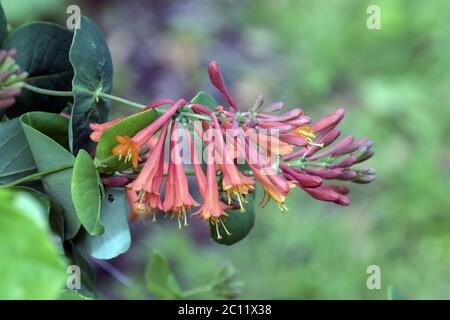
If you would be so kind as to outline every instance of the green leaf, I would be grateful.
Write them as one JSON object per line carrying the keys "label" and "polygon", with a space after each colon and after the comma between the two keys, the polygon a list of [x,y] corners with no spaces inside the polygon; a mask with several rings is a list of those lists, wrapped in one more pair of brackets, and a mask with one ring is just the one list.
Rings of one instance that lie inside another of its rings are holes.
{"label": "green leaf", "polygon": [[65,289],[61,294],[58,299],[59,300],[92,300],[92,298],[87,297],[79,293],[77,292],[79,291],[73,290]]}
{"label": "green leaf", "polygon": [[211,110],[214,110],[215,107],[218,106],[218,102],[216,101],[214,97],[213,97],[208,93],[204,91],[201,91],[196,94],[196,95],[191,101],[191,103],[200,104],[204,105],[206,107]]}
{"label": "green leaf", "polygon": [[[56,124],[68,120],[57,114],[34,112],[21,116],[20,120],[35,162],[40,172],[73,165],[75,159],[66,149],[54,140],[38,129],[45,128],[48,123],[48,132],[52,133],[56,132]],[[46,175],[42,179],[44,188],[49,195],[64,209],[65,227],[65,238],[70,239],[74,237],[80,228],[80,224],[74,207],[72,202],[71,191],[71,179],[73,170],[70,168],[61,171]]]}
{"label": "green leaf", "polygon": [[182,293],[177,281],[174,275],[171,271],[168,264],[166,257],[162,253],[158,251],[154,251],[148,262],[146,266],[145,273],[145,280],[147,285],[147,289],[156,296],[161,299],[176,299],[181,297]]}
{"label": "green leaf", "polygon": [[96,272],[91,265],[87,260],[79,251],[77,247],[70,241],[66,241],[64,244],[64,250],[66,257],[68,257],[71,265],[76,265],[80,268],[81,274],[81,288],[79,289],[79,293],[86,297],[91,298],[96,298]]}
{"label": "green leaf", "polygon": [[[78,248],[89,255],[95,258],[104,260],[111,259],[127,251],[130,247],[131,239],[127,218],[128,212],[128,206],[124,189],[113,188],[108,190],[108,195],[102,200],[101,211],[101,220],[105,226],[105,231],[102,235],[94,236],[89,235],[85,232],[81,232],[79,236],[75,240]],[[109,198],[112,197],[113,201]]]}
{"label": "green leaf", "polygon": [[240,210],[226,210],[228,217],[222,218],[227,230],[232,234],[228,236],[226,232],[222,225],[219,227],[219,231],[221,238],[220,240],[215,227],[216,226],[210,225],[211,231],[211,238],[219,244],[230,245],[234,244],[238,242],[247,236],[250,232],[254,225],[255,217],[254,203],[255,199],[255,192],[251,192],[246,198],[247,204],[244,204],[245,212],[240,212]]}
{"label": "green leaf", "polygon": [[32,197],[34,200],[39,202],[43,212],[44,212],[44,222],[46,226],[48,225],[48,221],[51,207],[51,203],[49,198],[47,195],[36,190],[31,188],[19,186],[15,186],[11,188],[11,190],[17,192],[25,193]]}
{"label": "green leaf", "polygon": [[[41,225],[40,220],[44,219],[45,214],[38,201],[24,193],[16,194],[9,191],[0,190],[0,259],[1,263],[0,274],[0,299],[56,299],[66,280],[65,263],[50,238],[46,228]],[[37,212],[42,217],[37,219],[36,215],[30,215],[29,211]]]}
{"label": "green leaf", "polygon": [[0,184],[5,184],[36,172],[36,166],[33,160],[29,146],[24,134],[22,127],[18,119],[15,119],[0,123]]}
{"label": "green leaf", "polygon": [[7,27],[7,22],[5,14],[2,6],[0,2],[0,46],[6,37],[8,32]]}
{"label": "green leaf", "polygon": [[94,22],[88,18],[83,16],[80,20],[80,28],[75,30],[72,45],[70,49],[69,58],[75,72],[72,84],[74,99],[74,103],[72,113],[71,129],[69,135],[71,143],[71,149],[75,153],[90,142],[89,137],[90,132],[89,123],[96,122],[105,122],[108,116],[110,101],[108,100],[100,99],[95,95],[99,92],[110,93],[112,89],[112,80],[113,70],[110,52],[102,34]]}
{"label": "green leaf", "polygon": [[[56,24],[45,22],[33,22],[21,26],[9,34],[3,44],[3,49],[9,49],[13,48],[17,49],[16,62],[23,70],[28,72],[29,76],[26,82],[34,86],[52,90],[65,91],[70,91],[73,72],[69,59],[69,51],[72,40],[72,32]],[[33,93],[27,90],[22,90],[21,95],[17,98],[15,106],[8,109],[7,113],[10,118],[15,117],[27,112],[40,110],[49,112],[58,113],[62,111],[68,102],[72,101],[72,97],[58,97]]]}
{"label": "green leaf", "polygon": [[145,111],[132,115],[116,123],[103,133],[97,145],[95,162],[97,165],[99,171],[104,172],[120,171],[125,170],[131,167],[131,163],[123,161],[119,161],[118,157],[112,154],[112,149],[119,144],[116,140],[116,135],[127,135],[131,137],[154,121],[158,116],[157,111],[150,109]]}
{"label": "green leaf", "polygon": [[23,119],[27,119],[29,125],[54,140],[58,144],[63,147],[67,150],[69,150],[68,139],[68,133],[67,133],[69,122],[65,117],[59,115],[43,112],[33,112],[26,115],[24,115]]}
{"label": "green leaf", "polygon": [[88,232],[92,235],[98,235],[104,233],[104,227],[100,220],[100,214],[101,196],[99,186],[101,182],[95,165],[88,153],[81,148],[76,158],[73,169],[73,174],[71,184],[71,189],[72,199],[76,212],[81,223]]}

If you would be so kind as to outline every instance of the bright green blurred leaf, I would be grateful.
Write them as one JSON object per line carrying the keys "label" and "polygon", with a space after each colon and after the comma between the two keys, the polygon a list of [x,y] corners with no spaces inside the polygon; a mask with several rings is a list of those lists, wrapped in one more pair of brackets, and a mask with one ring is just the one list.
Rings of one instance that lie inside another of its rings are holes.
{"label": "bright green blurred leaf", "polygon": [[156,111],[151,109],[138,113],[116,123],[103,133],[97,145],[95,161],[100,172],[118,171],[125,170],[131,167],[131,162],[119,161],[118,157],[112,154],[112,149],[119,144],[116,140],[116,135],[127,135],[131,137],[154,121],[158,115]]}
{"label": "bright green blurred leaf", "polygon": [[112,81],[113,69],[110,52],[101,32],[93,21],[88,18],[83,16],[80,21],[80,26],[75,31],[69,57],[75,73],[72,85],[73,85],[74,103],[72,111],[71,128],[69,135],[71,143],[71,148],[75,153],[89,142],[89,135],[91,131],[89,127],[89,123],[106,121],[108,116],[110,101],[96,97],[96,92],[110,93],[112,89]]}
{"label": "bright green blurred leaf", "polygon": [[77,291],[75,290],[71,290],[65,289],[59,297],[58,300],[92,300],[92,298],[87,297],[81,294]]}
{"label": "bright green blurred leaf", "polygon": [[[78,248],[89,255],[95,258],[104,260],[111,259],[127,251],[130,247],[131,239],[127,218],[128,212],[128,205],[126,198],[125,189],[108,189],[108,195],[102,200],[101,211],[101,220],[103,223],[105,230],[102,235],[94,236],[90,236],[85,232],[81,233],[76,239],[76,243]],[[108,198],[113,197],[112,201]]]}
{"label": "bright green blurred leaf", "polygon": [[[25,198],[20,203],[21,209],[29,214],[36,216],[41,225],[48,226],[49,216],[51,205],[50,200],[48,196],[34,189],[26,187],[19,186],[15,186],[9,189],[15,192],[20,192],[17,197]],[[30,195],[34,201],[39,201],[41,211],[45,214],[39,213],[39,214],[28,209],[28,201]],[[27,197],[21,197],[22,194],[27,194]]]}
{"label": "bright green blurred leaf", "polygon": [[[40,222],[45,218],[45,214],[38,201],[24,193],[17,195],[7,191],[0,190],[0,260],[2,261],[0,271],[0,299],[52,299],[57,298],[58,294],[63,286],[66,278],[65,267],[65,262],[57,252],[56,248],[51,241],[46,227]],[[41,214],[40,219],[34,213]],[[29,211],[35,212],[30,215]]]}
{"label": "bright green blurred leaf", "polygon": [[101,182],[96,167],[88,153],[85,150],[81,149],[76,157],[73,169],[73,174],[71,184],[71,189],[72,199],[76,212],[81,223],[90,235],[98,235],[104,233],[104,227],[100,220],[100,214],[101,196],[99,187]]}
{"label": "bright green blurred leaf", "polygon": [[35,172],[36,170],[36,166],[33,160],[29,146],[24,134],[22,127],[18,119],[12,119],[12,120],[0,123],[0,146],[1,150],[0,155],[0,183],[5,184]]}
{"label": "bright green blurred leaf", "polygon": [[[14,48],[17,49],[16,61],[19,66],[29,74],[26,82],[35,86],[47,89],[62,91],[71,90],[71,83],[73,75],[73,71],[68,56],[70,47],[72,40],[72,33],[58,25],[46,22],[33,22],[21,26],[9,34],[2,45],[6,49]],[[16,103],[13,108],[9,108],[7,114],[11,117],[16,117],[26,112],[39,110],[57,113],[64,109],[67,103],[73,100],[71,97],[58,97],[33,93],[23,89],[21,95],[16,99]]]}
{"label": "bright green blurred leaf", "polygon": [[147,264],[145,271],[145,280],[147,285],[147,289],[156,296],[161,299],[176,299],[181,297],[182,293],[179,286],[177,281],[174,275],[171,271],[168,264],[166,257],[160,252],[154,251]]}
{"label": "bright green blurred leaf", "polygon": [[[40,172],[67,166],[73,165],[75,159],[66,149],[51,138],[37,129],[48,126],[54,128],[54,124],[58,123],[62,124],[68,122],[65,118],[56,114],[36,112],[24,114],[20,119],[35,162]],[[70,239],[74,237],[80,228],[80,224],[73,205],[71,195],[71,188],[72,168],[46,175],[42,179],[44,187],[47,193],[63,207],[66,226],[66,238]]]}

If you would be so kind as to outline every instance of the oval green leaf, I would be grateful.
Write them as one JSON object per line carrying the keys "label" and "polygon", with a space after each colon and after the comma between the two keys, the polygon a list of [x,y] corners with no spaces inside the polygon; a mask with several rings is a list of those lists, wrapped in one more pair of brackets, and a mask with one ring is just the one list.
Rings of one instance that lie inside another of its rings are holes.
{"label": "oval green leaf", "polygon": [[85,232],[80,232],[75,241],[78,248],[89,255],[95,258],[104,260],[111,259],[125,252],[129,249],[131,241],[131,237],[129,229],[127,216],[128,212],[128,206],[124,189],[113,188],[108,190],[108,195],[102,200],[101,211],[101,219],[105,228],[105,232],[101,235],[95,236],[91,236]]}
{"label": "oval green leaf", "polygon": [[31,174],[37,170],[27,141],[20,123],[18,119],[12,119],[12,120],[0,123],[0,184],[5,184]]}
{"label": "oval green leaf", "polygon": [[89,155],[85,150],[81,149],[76,157],[73,169],[73,174],[71,184],[71,191],[72,199],[76,212],[81,223],[86,230],[91,235],[98,235],[104,233],[104,227],[100,220],[100,213],[101,195],[99,187],[101,182],[96,168],[94,163]]}
{"label": "oval green leaf", "polygon": [[122,120],[116,123],[103,133],[97,145],[95,162],[100,172],[108,172],[125,170],[131,167],[131,164],[123,161],[119,161],[118,157],[112,154],[112,149],[119,143],[115,140],[117,135],[127,135],[131,137],[154,121],[158,117],[158,113],[153,108],[145,111],[137,113]]}
{"label": "oval green leaf", "polygon": [[98,98],[97,92],[110,93],[112,89],[112,81],[113,69],[110,52],[102,34],[94,22],[88,18],[83,16],[80,20],[79,28],[75,29],[73,40],[70,50],[69,57],[75,73],[72,84],[72,88],[74,99],[74,104],[72,109],[71,126],[69,134],[71,149],[75,155],[80,148],[90,145],[89,135],[91,131],[89,127],[89,123],[96,122],[105,122],[108,116],[110,101]]}
{"label": "oval green leaf", "polygon": [[245,212],[240,212],[240,210],[226,210],[229,216],[222,219],[227,229],[232,235],[227,235],[226,230],[221,226],[219,227],[219,231],[221,238],[218,236],[215,226],[210,225],[211,231],[211,238],[216,242],[220,244],[228,245],[232,245],[240,241],[246,237],[250,232],[254,225],[255,219],[254,200],[255,202],[255,192],[251,192],[245,199],[249,202],[244,205],[245,209]]}
{"label": "oval green leaf", "polygon": [[45,133],[49,132],[52,133],[58,132],[57,127],[67,127],[67,119],[57,114],[37,112],[33,112],[22,115],[20,120],[34,160],[39,172],[67,167],[64,170],[46,175],[42,179],[44,188],[47,194],[56,201],[62,207],[65,220],[65,238],[70,239],[74,237],[78,231],[81,225],[72,202],[71,191],[72,166],[75,159],[72,154]]}
{"label": "oval green leaf", "polygon": [[215,107],[218,106],[218,102],[216,101],[214,97],[213,97],[208,93],[204,91],[201,91],[196,94],[196,95],[191,101],[191,103],[200,104],[201,104],[207,107],[208,109],[213,110],[214,110]]}
{"label": "oval green leaf", "polygon": [[[70,91],[72,87],[73,70],[69,60],[69,51],[72,40],[72,32],[56,24],[45,22],[32,22],[21,26],[9,34],[3,44],[3,49],[9,49],[13,48],[17,49],[16,62],[23,70],[28,72],[29,75],[26,82],[34,86],[52,90],[65,91]],[[7,113],[10,118],[16,117],[26,112],[39,110],[57,113],[64,109],[67,104],[72,101],[72,97],[58,97],[33,93],[27,90],[22,90],[21,95],[16,99],[16,103],[14,107],[8,109]]]}

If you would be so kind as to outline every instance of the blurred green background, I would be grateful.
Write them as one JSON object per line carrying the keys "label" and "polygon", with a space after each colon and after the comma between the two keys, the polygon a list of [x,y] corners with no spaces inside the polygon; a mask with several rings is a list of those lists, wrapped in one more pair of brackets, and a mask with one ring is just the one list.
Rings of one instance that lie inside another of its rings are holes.
{"label": "blurred green background", "polygon": [[[291,107],[300,106],[315,119],[342,106],[348,110],[342,126],[343,133],[374,139],[376,154],[367,164],[377,169],[377,181],[366,186],[351,185],[352,206],[344,208],[316,201],[296,190],[288,201],[289,213],[283,215],[273,206],[258,210],[255,228],[246,240],[230,247],[218,245],[209,239],[209,228],[199,222],[180,232],[173,221],[133,225],[133,243],[130,252],[109,262],[109,267],[122,272],[117,276],[98,268],[99,295],[103,298],[150,298],[143,284],[144,266],[153,248],[164,252],[184,288],[189,288],[204,284],[223,261],[232,261],[244,283],[241,298],[254,299],[286,298],[305,299],[387,299],[389,287],[393,288],[394,298],[417,299],[450,298],[450,148],[450,54],[450,2],[445,0],[421,1],[397,0],[243,1],[234,0],[120,1],[2,0],[3,7],[13,27],[37,18],[65,24],[67,4],[78,4],[83,14],[92,17],[104,32],[111,50],[115,68],[114,93],[144,103],[159,98],[192,97],[200,88],[215,93],[208,81],[207,64],[212,58],[219,61],[230,89],[241,106],[250,106],[260,92],[268,103],[281,100]],[[368,265],[380,265],[382,290],[369,290],[366,286]],[[368,7],[371,3],[381,7],[381,30],[369,30],[366,25]],[[130,111],[115,105],[112,117]],[[198,298],[215,298],[207,294]]]}

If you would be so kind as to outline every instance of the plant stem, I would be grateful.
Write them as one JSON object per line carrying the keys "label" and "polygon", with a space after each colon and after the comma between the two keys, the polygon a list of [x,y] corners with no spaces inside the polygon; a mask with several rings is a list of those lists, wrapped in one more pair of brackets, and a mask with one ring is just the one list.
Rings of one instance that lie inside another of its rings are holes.
{"label": "plant stem", "polygon": [[50,169],[45,171],[38,172],[34,174],[21,178],[10,183],[0,186],[0,188],[5,188],[15,186],[25,182],[29,182],[41,179],[44,176],[54,173],[60,172],[73,167],[73,163],[69,165],[65,165],[57,168]]}
{"label": "plant stem", "polygon": [[[99,91],[95,92],[85,90],[89,93],[95,97],[106,99],[120,103],[131,107],[140,110],[146,106],[129,100]],[[24,82],[23,87],[28,90],[34,92],[41,94],[53,96],[72,97],[74,92],[70,91],[62,91],[50,90],[37,87]]]}
{"label": "plant stem", "polygon": [[102,92],[96,92],[98,93],[93,93],[95,96],[110,100],[115,102],[120,103],[139,110],[145,108],[145,105],[133,102],[124,98],[119,97],[109,94]]}
{"label": "plant stem", "polygon": [[204,293],[212,291],[212,285],[207,285],[205,286],[199,287],[188,290],[183,292],[182,294],[182,298],[185,299],[185,298]]}
{"label": "plant stem", "polygon": [[24,88],[30,91],[46,95],[57,96],[69,97],[74,95],[73,94],[72,91],[58,91],[45,89],[33,86],[25,82],[23,84],[23,88]]}

